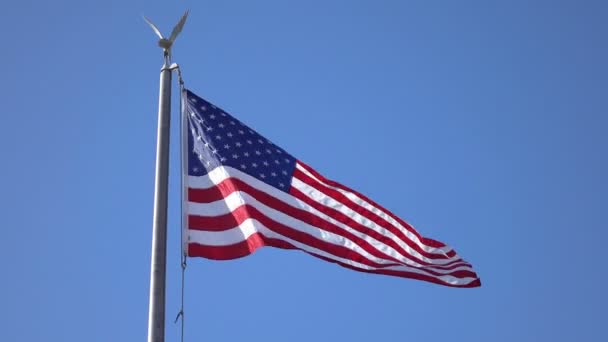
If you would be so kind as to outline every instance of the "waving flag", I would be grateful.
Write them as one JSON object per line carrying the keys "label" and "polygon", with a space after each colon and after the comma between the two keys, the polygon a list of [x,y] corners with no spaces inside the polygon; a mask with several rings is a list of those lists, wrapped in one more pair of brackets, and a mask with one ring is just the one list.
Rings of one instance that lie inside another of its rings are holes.
{"label": "waving flag", "polygon": [[186,239],[188,256],[222,260],[239,258],[251,254],[258,248],[265,246],[301,250],[316,257],[359,271],[417,279],[454,287],[480,287],[480,281],[470,264],[465,261],[451,248],[442,243],[422,236],[410,225],[365,196],[336,182],[327,179],[226,112],[186,90],[184,94],[184,114],[187,118],[187,140],[184,144],[184,183],[187,195],[184,205],[186,221]]}

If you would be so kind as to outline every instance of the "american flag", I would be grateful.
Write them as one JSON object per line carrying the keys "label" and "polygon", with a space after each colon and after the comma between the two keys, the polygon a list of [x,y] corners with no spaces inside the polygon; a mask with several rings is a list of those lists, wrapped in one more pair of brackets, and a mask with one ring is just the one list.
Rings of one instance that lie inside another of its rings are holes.
{"label": "american flag", "polygon": [[188,131],[183,145],[185,149],[184,182],[185,190],[184,206],[185,228],[184,232],[188,256],[224,260],[243,257],[264,246],[301,250],[316,257],[359,271],[417,279],[453,287],[480,287],[480,280],[469,263],[465,261],[451,248],[442,243],[422,236],[410,225],[365,196],[345,186],[326,178],[226,112],[185,89],[183,96],[183,109]]}

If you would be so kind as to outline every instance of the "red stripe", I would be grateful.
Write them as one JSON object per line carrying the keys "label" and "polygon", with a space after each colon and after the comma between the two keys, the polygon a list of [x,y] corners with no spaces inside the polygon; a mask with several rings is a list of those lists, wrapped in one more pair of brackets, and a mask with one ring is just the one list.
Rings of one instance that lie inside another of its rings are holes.
{"label": "red stripe", "polygon": [[[302,171],[296,168],[294,171],[294,177],[332,198],[364,217],[372,221],[378,225],[388,230],[397,236],[411,247],[426,257],[433,259],[448,259],[455,256],[456,252],[452,250],[446,252],[446,255],[442,254],[429,253],[405,235],[403,231],[386,220],[364,207],[349,199],[346,195],[341,192],[331,188],[306,174]],[[414,228],[385,209],[368,199],[364,196],[352,190],[341,189],[351,192],[379,209],[402,224],[405,229],[413,233],[424,244],[425,238],[422,238]],[[427,245],[431,247],[438,247],[434,245],[437,241],[431,240],[435,242]],[[321,176],[317,173],[317,178],[324,180]]]}
{"label": "red stripe", "polygon": [[[188,188],[188,200],[192,202],[205,203],[221,200],[225,197],[236,191],[242,191],[248,193],[262,203],[270,207],[315,226],[321,226],[327,230],[343,236],[342,229],[304,210],[295,208],[279,200],[272,196],[253,187],[239,179],[230,177],[224,180],[216,186],[205,189]],[[302,194],[297,194],[299,191],[292,188],[291,192],[294,197],[299,198],[318,210],[356,230],[390,246],[401,254],[405,258],[412,260],[420,264],[439,269],[452,269],[461,266],[466,266],[471,267],[471,265],[460,259],[441,265],[438,265],[421,260],[408,253],[394,241],[369,228],[354,221],[342,213],[329,211],[328,208],[311,200]],[[189,226],[192,228],[203,229],[212,229],[207,227],[214,227],[213,229],[223,230],[234,227],[234,225],[222,226],[211,217],[205,218],[193,215],[189,219]],[[320,225],[323,221],[327,225]]]}
{"label": "red stripe", "polygon": [[[215,187],[204,189],[188,189],[188,199],[193,202],[211,202],[222,199],[235,191],[242,191],[249,194],[265,205],[311,225],[344,237],[354,242],[366,251],[378,258],[390,260],[402,265],[407,265],[396,258],[387,255],[379,251],[368,242],[363,239],[304,210],[295,208],[271,196],[252,187],[246,183],[236,178],[227,178]],[[248,206],[241,206],[230,213],[219,216],[207,216],[189,215],[189,227],[192,229],[210,231],[221,231],[233,228],[243,222],[247,217],[258,218],[253,214],[259,212],[255,208]],[[463,266],[471,267],[468,263],[460,262],[446,265],[436,265],[424,263],[430,267],[418,267],[420,269],[436,275],[440,274],[433,271],[432,268],[444,270],[448,270]],[[391,244],[396,244],[391,240]],[[272,227],[265,224],[268,228]],[[378,234],[372,230],[373,233]]]}
{"label": "red stripe", "polygon": [[475,277],[476,279],[469,283],[461,285],[456,285],[447,283],[439,279],[415,273],[408,272],[404,271],[386,270],[369,270],[363,269],[320,256],[314,255],[319,258],[330,262],[335,263],[343,267],[354,270],[367,273],[380,274],[414,279],[421,280],[451,287],[466,288],[470,288],[482,286],[479,278]]}
{"label": "red stripe", "polygon": [[[231,222],[236,223],[233,227],[238,226],[246,220],[250,218],[257,220],[263,225],[274,232],[287,238],[323,251],[338,257],[354,261],[375,268],[382,268],[392,266],[399,266],[399,263],[381,264],[369,259],[351,249],[341,245],[336,245],[308,234],[304,232],[296,230],[291,227],[278,222],[270,218],[262,213],[257,209],[248,205],[244,205],[232,212],[232,215],[225,217],[227,223]],[[429,270],[424,271],[434,275],[443,275]],[[456,274],[460,271],[456,271],[449,274],[458,277],[464,277]]]}
{"label": "red stripe", "polygon": [[[297,249],[296,247],[282,240],[268,238],[259,233],[250,236],[248,239],[233,245],[223,246],[205,246],[194,243],[188,243],[188,257],[203,257],[216,260],[225,260],[234,259],[246,256],[254,252],[259,248],[266,246],[287,249]],[[306,251],[307,253],[323,260],[331,262],[346,268],[366,273],[379,274],[415,279],[452,287],[470,288],[482,286],[479,278],[467,284],[457,285],[449,284],[433,277],[421,275],[416,273],[387,270],[368,270],[362,269],[321,256]]]}
{"label": "red stripe", "polygon": [[[189,215],[189,228],[194,230],[211,231],[221,231],[228,230],[240,225],[248,218],[253,218],[261,222],[265,219],[275,221],[270,218],[251,205],[243,204],[229,213],[223,215],[210,217],[204,216]],[[330,232],[350,240],[358,245],[367,252],[378,258],[388,260],[394,261],[394,265],[404,265],[404,263],[375,249],[371,244],[363,239],[332,225],[332,224],[306,212],[292,208],[295,215],[289,215],[317,228]],[[264,225],[270,228],[265,222]],[[309,221],[317,221],[313,223]],[[273,209],[281,210],[277,208]],[[316,247],[316,245],[310,245]]]}
{"label": "red stripe", "polygon": [[[228,214],[216,217],[216,222],[228,229],[236,227],[245,221],[250,218],[257,220],[269,229],[283,236],[314,248],[319,249],[338,257],[355,261],[368,266],[376,268],[385,268],[393,266],[403,266],[412,267],[393,259],[395,262],[385,264],[376,262],[347,247],[333,244],[317,238],[304,232],[299,231],[276,221],[267,216],[254,207],[244,204]],[[472,271],[458,270],[447,273],[440,273],[431,269],[423,268],[417,268],[422,271],[434,276],[450,275],[458,278],[469,277],[476,277]],[[364,250],[378,258],[387,260],[386,256],[374,249],[375,253],[369,250],[374,248],[370,245],[365,243],[368,248],[361,246]]]}
{"label": "red stripe", "polygon": [[[333,208],[328,207],[320,203],[315,201],[307,196],[299,190],[292,187],[290,190],[290,194],[328,216],[365,234],[371,236],[377,240],[391,247],[397,251],[403,256],[420,264],[430,266],[437,267],[457,265],[462,266],[460,265],[472,266],[459,258],[440,265],[425,261],[416,256],[409,253],[402,247],[390,238],[383,235],[373,229],[354,221],[351,217]],[[414,249],[411,241],[400,239],[403,242]],[[436,260],[447,260],[444,258],[429,258]]]}
{"label": "red stripe", "polygon": [[[455,256],[456,254],[453,250],[448,253],[448,256],[440,254],[436,254],[425,251],[417,244],[407,237],[399,228],[394,226],[385,220],[357,204],[353,202],[340,192],[329,188],[316,181],[301,171],[296,169],[293,176],[313,188],[337,201],[369,220],[386,229],[410,247],[425,257],[432,259],[441,259],[445,260]],[[312,199],[299,190],[292,186],[290,192],[293,196],[305,202],[331,217],[333,217],[350,226],[358,224],[354,219],[338,210],[333,208],[328,207]],[[390,239],[382,235],[386,240]]]}
{"label": "red stripe", "polygon": [[251,254],[261,247],[268,246],[285,249],[298,249],[283,240],[268,238],[259,233],[256,233],[251,235],[248,239],[232,245],[218,246],[210,246],[193,243],[188,243],[188,257],[202,257],[217,260],[229,260],[244,257]]}
{"label": "red stripe", "polygon": [[441,247],[446,247],[446,245],[439,241],[429,238],[422,237],[413,227],[403,220],[397,216],[374,201],[370,199],[364,195],[350,188],[332,180],[327,179],[309,166],[305,164],[298,160],[297,163],[320,180],[329,185],[352,193],[356,195],[360,198],[364,200],[373,206],[381,210],[401,224],[404,227],[413,234],[418,237],[421,242],[426,245],[432,247],[440,248]]}

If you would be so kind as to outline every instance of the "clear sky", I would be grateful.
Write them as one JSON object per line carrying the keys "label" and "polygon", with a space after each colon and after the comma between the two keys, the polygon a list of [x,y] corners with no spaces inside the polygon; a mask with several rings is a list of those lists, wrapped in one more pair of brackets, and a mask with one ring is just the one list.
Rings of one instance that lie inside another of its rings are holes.
{"label": "clear sky", "polygon": [[[167,34],[187,7],[192,13],[174,49],[174,61],[181,65],[188,88],[228,111],[323,174],[365,194],[414,225],[422,234],[448,243],[475,266],[484,283],[480,289],[454,289],[418,281],[354,272],[295,251],[264,249],[247,258],[225,262],[189,259],[186,284],[186,341],[606,341],[606,238],[608,151],[608,2],[599,1],[30,1],[3,0],[0,18],[2,75],[0,85],[0,212],[2,218],[0,244],[0,341],[142,341],[146,339],[159,69],[163,60],[154,35],[140,17],[145,13]],[[174,86],[170,189],[167,341],[179,341],[179,326],[171,322],[179,310],[179,231],[178,94]]]}

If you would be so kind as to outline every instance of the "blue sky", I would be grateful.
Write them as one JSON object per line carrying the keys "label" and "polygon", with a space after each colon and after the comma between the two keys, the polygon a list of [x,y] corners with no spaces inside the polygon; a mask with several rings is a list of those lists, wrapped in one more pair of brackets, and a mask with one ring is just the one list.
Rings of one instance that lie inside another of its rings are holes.
{"label": "blue sky", "polygon": [[[2,81],[0,85],[1,225],[0,341],[130,341],[146,339],[159,68],[163,60],[154,35],[140,17],[146,13],[166,34],[187,7],[192,13],[174,49],[174,61],[181,65],[188,88],[231,113],[325,175],[362,192],[414,225],[422,234],[450,244],[475,265],[484,285],[477,289],[453,289],[417,281],[353,272],[298,252],[264,249],[249,257],[229,262],[189,259],[186,284],[186,341],[377,341],[514,341],[605,341],[606,271],[605,265],[608,123],[608,5],[601,1],[203,1],[53,1],[6,1],[0,14]],[[178,94],[174,86],[169,222],[169,270],[167,300],[167,341],[178,341],[180,328],[171,321],[179,310],[179,231]]]}

